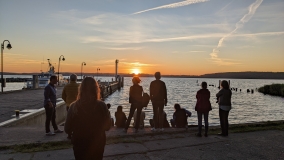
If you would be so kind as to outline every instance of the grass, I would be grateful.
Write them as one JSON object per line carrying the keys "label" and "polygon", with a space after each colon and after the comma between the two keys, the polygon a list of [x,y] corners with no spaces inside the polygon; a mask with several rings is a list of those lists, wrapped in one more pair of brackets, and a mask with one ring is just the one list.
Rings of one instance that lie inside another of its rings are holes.
{"label": "grass", "polygon": [[[26,144],[10,146],[0,146],[0,150],[11,150],[12,154],[14,152],[38,152],[50,150],[55,150],[72,148],[72,145],[70,141],[60,141],[58,142],[38,143]],[[246,124],[230,125],[229,132],[230,133],[252,132],[254,131],[273,130],[279,130],[284,131],[284,121],[279,121],[277,122],[268,122],[262,123]],[[143,135],[120,136],[107,138],[106,142],[107,146],[108,144],[127,143],[138,143],[142,144],[142,143],[147,141],[151,141],[151,139],[147,140],[142,140],[138,138],[147,136],[150,137],[154,135],[156,136],[161,135],[172,135],[172,138],[182,138],[186,137],[182,135],[178,135],[178,133],[188,133],[188,131],[184,130],[183,131],[171,132],[147,134]],[[210,131],[209,129],[209,134],[213,135],[218,133],[220,132],[220,128],[215,128],[211,127]],[[163,139],[167,139],[169,138],[165,138]],[[160,138],[155,139],[156,140]]]}
{"label": "grass", "polygon": [[284,84],[273,84],[269,85],[266,85],[262,87],[261,87],[257,90],[262,93],[271,95],[280,96],[284,97]]}

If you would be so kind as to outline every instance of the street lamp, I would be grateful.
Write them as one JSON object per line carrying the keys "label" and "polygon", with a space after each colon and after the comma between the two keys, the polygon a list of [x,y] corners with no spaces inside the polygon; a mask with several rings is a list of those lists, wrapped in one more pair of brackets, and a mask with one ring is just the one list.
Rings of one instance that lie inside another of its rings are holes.
{"label": "street lamp", "polygon": [[62,58],[63,56],[62,61],[65,61],[65,59],[63,55],[62,54],[59,58],[58,69],[58,78],[57,76],[58,80],[58,86],[59,84],[59,70],[60,66],[61,56]]}
{"label": "street lamp", "polygon": [[98,71],[100,71],[100,68],[97,68],[97,81],[98,79]]}
{"label": "street lamp", "polygon": [[10,44],[7,44],[7,49],[9,49],[9,51],[12,47],[9,41],[9,40],[4,40],[2,44],[1,45],[1,92],[3,93],[4,82],[3,73],[3,54],[4,46],[4,42],[6,41]]}
{"label": "street lamp", "polygon": [[83,79],[82,75],[83,65],[87,65],[86,64],[85,62],[82,62],[81,67],[81,77],[82,81]]}

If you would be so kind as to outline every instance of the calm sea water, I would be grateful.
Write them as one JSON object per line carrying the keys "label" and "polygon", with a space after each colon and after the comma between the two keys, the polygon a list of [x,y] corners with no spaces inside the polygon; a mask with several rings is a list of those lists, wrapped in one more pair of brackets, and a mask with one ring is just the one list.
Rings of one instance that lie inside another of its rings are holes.
{"label": "calm sea water", "polygon": [[[256,88],[258,88],[264,85],[276,83],[280,83],[284,84],[284,80],[241,79],[226,79],[231,81],[231,87],[238,88],[238,91],[232,91],[232,109],[229,114],[229,123],[232,124],[268,121],[279,120],[284,120],[284,98],[267,95],[257,92]],[[204,81],[217,87],[208,86],[208,88],[211,93],[211,98],[212,110],[209,114],[209,122],[211,126],[219,125],[218,108],[216,101],[216,93],[220,90],[217,88],[219,79],[175,78],[161,78],[166,83],[168,95],[168,105],[164,107],[169,121],[172,117],[174,110],[174,104],[179,103],[184,108],[192,112],[192,117],[188,117],[189,124],[196,125],[197,123],[197,114],[194,109],[196,102],[196,93],[200,88],[200,82]],[[125,77],[124,82],[125,80],[124,86],[121,90],[114,93],[105,100],[106,103],[109,103],[113,106],[109,109],[114,119],[114,114],[118,105],[123,105],[123,111],[128,115],[130,108],[130,104],[128,103],[129,93],[129,89],[132,84],[130,77]],[[147,108],[142,110],[146,113],[145,125],[149,125],[149,119],[153,118],[152,104],[150,102]],[[154,80],[154,78],[142,77],[142,81],[140,85],[143,87],[144,91],[149,93],[149,88],[150,82]],[[16,90],[21,89],[24,85],[24,83],[7,83],[7,87],[3,90]],[[111,81],[111,77],[99,77],[100,80],[105,81]],[[255,93],[247,93],[246,89],[254,89]],[[12,77],[21,77],[13,75]],[[26,76],[27,78],[31,78],[31,76]],[[239,89],[243,89],[240,93]]]}

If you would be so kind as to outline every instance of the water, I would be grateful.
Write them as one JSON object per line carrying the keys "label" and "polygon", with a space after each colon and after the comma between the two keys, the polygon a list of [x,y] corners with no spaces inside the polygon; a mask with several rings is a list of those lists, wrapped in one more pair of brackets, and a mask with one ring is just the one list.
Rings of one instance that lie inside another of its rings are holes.
{"label": "water", "polygon": [[[280,83],[284,84],[284,80],[241,79],[231,79],[231,87],[238,88],[238,92],[232,90],[232,109],[229,115],[229,124],[246,123],[279,120],[284,120],[284,98],[267,95],[257,92],[256,88],[262,87],[262,86],[275,83]],[[188,117],[189,124],[196,125],[197,123],[197,114],[194,109],[196,102],[196,93],[200,88],[200,84],[202,81],[206,81],[208,85],[211,84],[218,86],[219,79],[175,78],[161,78],[167,84],[168,100],[168,104],[164,109],[167,114],[168,121],[171,119],[174,111],[174,104],[179,103],[184,108],[192,112],[192,117]],[[121,90],[114,93],[105,100],[106,103],[110,103],[112,106],[110,110],[112,117],[115,118],[114,114],[118,105],[123,105],[123,111],[128,115],[130,108],[130,104],[128,103],[129,89],[132,84],[130,77],[125,77],[124,81],[124,86]],[[210,98],[213,110],[209,112],[209,122],[211,126],[219,125],[219,119],[218,106],[216,102],[216,93],[220,90],[216,87],[208,86],[208,88],[211,93],[211,98]],[[145,92],[149,93],[149,83],[155,79],[151,77],[142,77],[141,85]],[[149,121],[153,116],[151,101],[145,110],[146,116],[145,125],[149,125]],[[21,89],[24,85],[24,83],[7,83],[7,87],[3,91]],[[102,81],[111,81],[112,77],[98,77]],[[246,89],[254,89],[255,93],[247,93]],[[12,75],[8,77],[21,77],[19,76]],[[27,78],[33,77],[31,75],[26,77]],[[239,89],[243,89],[240,93]]]}

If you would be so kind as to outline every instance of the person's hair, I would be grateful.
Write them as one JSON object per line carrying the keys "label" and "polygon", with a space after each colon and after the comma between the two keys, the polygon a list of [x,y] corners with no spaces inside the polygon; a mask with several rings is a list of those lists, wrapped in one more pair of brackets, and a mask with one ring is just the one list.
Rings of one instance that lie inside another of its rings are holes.
{"label": "person's hair", "polygon": [[159,80],[161,77],[161,73],[160,72],[156,72],[155,74],[155,78]]}
{"label": "person's hair", "polygon": [[177,110],[181,109],[181,108],[180,104],[177,104],[177,102],[174,106],[175,109]]}
{"label": "person's hair", "polygon": [[71,74],[70,77],[70,81],[76,81],[77,79],[77,75],[75,74]]}
{"label": "person's hair", "polygon": [[111,104],[107,103],[106,106],[107,104],[108,110],[111,106]]}
{"label": "person's hair", "polygon": [[221,86],[225,89],[229,89],[229,85],[227,81],[225,80],[224,79],[221,83]]}
{"label": "person's hair", "polygon": [[206,82],[202,82],[201,85],[203,89],[206,89],[207,87],[207,83]]}
{"label": "person's hair", "polygon": [[122,106],[118,106],[117,108],[117,112],[122,112]]}
{"label": "person's hair", "polygon": [[56,75],[52,75],[50,78],[50,81],[54,80],[52,79],[57,79],[57,76]]}
{"label": "person's hair", "polygon": [[92,101],[95,100],[100,100],[100,89],[98,84],[96,80],[91,77],[87,77],[85,78],[84,78],[78,90],[78,92],[77,101],[86,102]]}
{"label": "person's hair", "polygon": [[135,78],[134,76],[132,80],[133,84],[139,84],[141,81],[139,77],[135,76]]}

